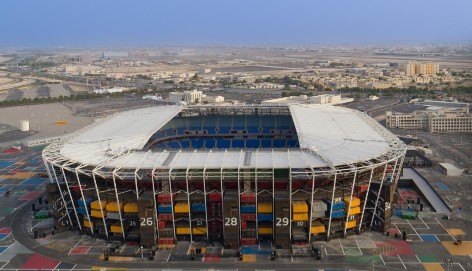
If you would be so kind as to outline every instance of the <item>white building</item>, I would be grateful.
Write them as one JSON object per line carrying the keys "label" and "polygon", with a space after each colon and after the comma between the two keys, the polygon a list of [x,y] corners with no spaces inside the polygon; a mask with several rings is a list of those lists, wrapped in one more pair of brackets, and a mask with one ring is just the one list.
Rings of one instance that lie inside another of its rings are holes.
{"label": "white building", "polygon": [[306,95],[295,96],[285,97],[267,100],[261,102],[261,104],[272,104],[276,103],[281,104],[312,104],[333,105],[342,104],[351,102],[354,100],[351,98],[342,98],[341,95],[326,94],[318,95],[317,96],[309,97]]}
{"label": "white building", "polygon": [[454,165],[449,163],[439,163],[439,167],[441,172],[445,174],[447,176],[459,176],[463,173],[463,169],[458,168]]}
{"label": "white building", "polygon": [[183,101],[188,104],[197,103],[202,102],[202,98],[203,94],[202,91],[192,90],[193,91],[175,92],[171,92],[170,91],[168,100],[169,102],[178,103],[182,101]]}
{"label": "white building", "polygon": [[222,96],[209,96],[203,95],[202,98],[202,102],[209,103],[220,103],[224,102],[224,97]]}
{"label": "white building", "polygon": [[187,103],[187,104],[198,103],[202,101],[202,95],[203,95],[202,91],[193,90],[191,91],[184,91],[183,101]]}
{"label": "white building", "polygon": [[170,92],[169,95],[168,100],[169,102],[178,103],[182,101],[183,101],[184,94],[181,92]]}

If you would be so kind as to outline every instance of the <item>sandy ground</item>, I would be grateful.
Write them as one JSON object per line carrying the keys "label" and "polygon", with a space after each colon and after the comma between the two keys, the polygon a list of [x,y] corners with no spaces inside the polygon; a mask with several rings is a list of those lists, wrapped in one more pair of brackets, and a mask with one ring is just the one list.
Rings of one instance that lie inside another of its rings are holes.
{"label": "sandy ground", "polygon": [[[77,116],[73,116],[71,111],[61,103],[54,103],[52,104],[45,104],[0,108],[0,122],[14,126],[19,127],[21,120],[30,120],[30,129],[39,132],[28,139],[56,136],[63,134],[70,133],[80,129],[94,122],[92,118]],[[59,120],[67,121],[67,125],[58,126],[54,123]]]}
{"label": "sandy ground", "polygon": [[[34,80],[29,79],[25,79],[18,82],[2,84],[0,82],[0,90],[6,90],[18,87],[23,87],[34,83],[36,81]],[[13,79],[12,77],[11,79]]]}

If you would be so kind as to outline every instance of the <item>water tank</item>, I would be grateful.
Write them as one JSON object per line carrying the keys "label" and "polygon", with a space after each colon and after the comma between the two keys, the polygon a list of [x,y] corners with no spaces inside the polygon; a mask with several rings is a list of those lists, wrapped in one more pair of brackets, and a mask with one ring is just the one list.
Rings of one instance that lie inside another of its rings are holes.
{"label": "water tank", "polygon": [[20,121],[20,131],[25,132],[29,131],[30,129],[29,121],[27,120],[24,120]]}

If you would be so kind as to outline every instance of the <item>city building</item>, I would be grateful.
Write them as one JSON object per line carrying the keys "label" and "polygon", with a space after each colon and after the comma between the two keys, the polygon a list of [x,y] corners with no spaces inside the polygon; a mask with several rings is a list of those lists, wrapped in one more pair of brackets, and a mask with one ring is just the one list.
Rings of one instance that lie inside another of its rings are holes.
{"label": "city building", "polygon": [[388,128],[409,129],[421,129],[429,131],[442,133],[447,132],[472,132],[472,114],[469,113],[469,108],[467,107],[456,109],[444,108],[433,110],[417,111],[410,113],[404,113],[388,111],[386,113],[386,124]]}
{"label": "city building", "polygon": [[409,62],[404,62],[399,64],[399,69],[404,72],[406,76],[411,76],[421,74],[436,75],[439,71],[439,64],[437,63],[421,62],[417,62],[407,61]]}
{"label": "city building", "polygon": [[47,186],[48,198],[53,207],[52,212],[57,229],[69,228],[98,238],[136,242],[145,247],[174,245],[180,241],[220,242],[225,248],[238,249],[242,246],[258,245],[261,239],[272,242],[275,247],[289,249],[294,244],[310,244],[315,240],[327,240],[358,234],[366,229],[384,232],[391,227],[391,204],[394,200],[394,191],[402,169],[402,162],[406,153],[406,145],[368,115],[352,109],[329,106],[293,104],[282,106],[271,105],[237,106],[166,106],[149,107],[119,113],[50,145],[43,150],[42,158],[52,183]]}

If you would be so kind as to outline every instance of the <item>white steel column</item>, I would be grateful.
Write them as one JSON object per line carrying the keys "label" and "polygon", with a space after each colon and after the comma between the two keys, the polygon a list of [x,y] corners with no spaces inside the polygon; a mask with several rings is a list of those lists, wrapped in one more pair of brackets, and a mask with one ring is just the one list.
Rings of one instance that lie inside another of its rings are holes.
{"label": "white steel column", "polygon": [[346,219],[344,229],[344,236],[346,236],[347,228],[347,224],[349,220],[349,212],[351,207],[353,195],[353,193],[356,181],[357,173],[357,169],[354,173],[353,181],[350,196],[350,198],[347,210],[348,210],[346,215]]}
{"label": "white steel column", "polygon": [[107,225],[105,220],[105,216],[104,216],[102,203],[99,190],[98,189],[98,188],[95,175],[95,171],[93,169],[92,174],[92,176],[94,183],[95,188],[98,200],[101,214],[103,222],[103,224],[105,231],[107,239],[108,239],[109,235],[107,228]]}
{"label": "white steel column", "polygon": [[115,173],[116,175],[116,168],[112,173],[113,182],[115,191],[116,201],[118,205],[118,210],[119,214],[120,222],[122,233],[123,240],[125,241],[125,235],[124,231],[123,222],[120,205],[120,201],[118,195],[116,183]]}
{"label": "white steel column", "polygon": [[191,215],[191,207],[190,198],[189,181],[188,174],[191,163],[196,152],[196,150],[195,149],[188,163],[185,176],[186,183],[186,187],[187,191],[186,190],[187,195],[188,207],[188,217],[190,232],[190,242],[194,241],[193,240],[193,231]]}
{"label": "white steel column", "polygon": [[87,216],[87,220],[89,221],[90,225],[90,230],[93,235],[93,225],[91,220],[90,217],[89,211],[87,205],[86,207],[85,198],[83,192],[83,191],[80,180],[78,172],[78,168],[76,166],[75,171],[75,172],[78,184],[79,184],[79,189],[82,197],[82,201],[84,204],[85,209]]}
{"label": "white steel column", "polygon": [[377,208],[381,193],[384,181],[385,181],[386,173],[387,168],[389,164],[388,165],[388,161],[386,164],[385,162],[385,167],[383,173],[383,174],[379,188],[377,192],[377,197],[376,199],[374,208],[371,221],[369,226],[371,229],[375,216],[376,216],[376,212]]}
{"label": "white steel column", "polygon": [[175,221],[174,204],[174,197],[172,189],[171,180],[171,174],[172,168],[169,168],[168,175],[169,189],[171,197],[171,208],[173,220],[173,226],[174,236],[174,240],[176,240],[176,225]]}
{"label": "white steel column", "polygon": [[358,232],[360,233],[361,232],[362,222],[363,224],[363,219],[365,211],[366,204],[369,196],[371,182],[372,180],[375,167],[372,167],[367,189],[362,210],[361,216],[358,228]]}
{"label": "white steel column", "polygon": [[308,206],[312,207],[308,210],[310,210],[309,231],[309,235],[308,239],[310,243],[311,242],[311,238],[312,234],[311,232],[313,216],[313,212],[314,196],[314,189],[315,177],[315,173],[313,169],[311,169],[312,171],[312,181],[311,198],[310,205]]}
{"label": "white steel column", "polygon": [[79,227],[79,230],[82,231],[82,225],[80,223],[76,209],[73,197],[72,196],[65,173],[64,168],[64,166],[61,166],[61,169],[64,179],[71,201],[75,215],[76,219],[77,219],[77,223]]}
{"label": "white steel column", "polygon": [[66,202],[63,195],[63,191],[61,189],[60,184],[54,169],[54,167],[51,163],[52,170],[50,170],[48,164],[45,159],[45,161],[46,169],[51,179],[53,179],[51,175],[50,171],[52,171],[56,180],[57,181],[55,181],[58,187],[60,193],[64,208],[69,220],[70,225],[72,228],[72,222]]}
{"label": "white steel column", "polygon": [[[155,189],[154,178],[155,168],[154,168],[151,173],[151,178],[153,194],[154,211],[153,212],[155,218],[156,224],[155,226],[156,228],[158,240],[159,238],[159,222],[157,214],[156,190]],[[139,201],[139,196],[138,199]]]}
{"label": "white steel column", "polygon": [[[400,177],[400,173],[402,169],[405,156],[405,154],[401,157],[401,161],[400,164],[398,168],[398,172],[393,173],[395,174],[395,176],[394,183],[397,184]],[[397,159],[399,159],[398,157]]]}
{"label": "white steel column", "polygon": [[329,216],[328,228],[327,233],[327,241],[329,241],[332,217],[333,213],[332,215],[334,204],[334,199],[336,186],[337,176],[337,171],[334,176],[333,186],[333,190],[331,200],[331,206]]}

